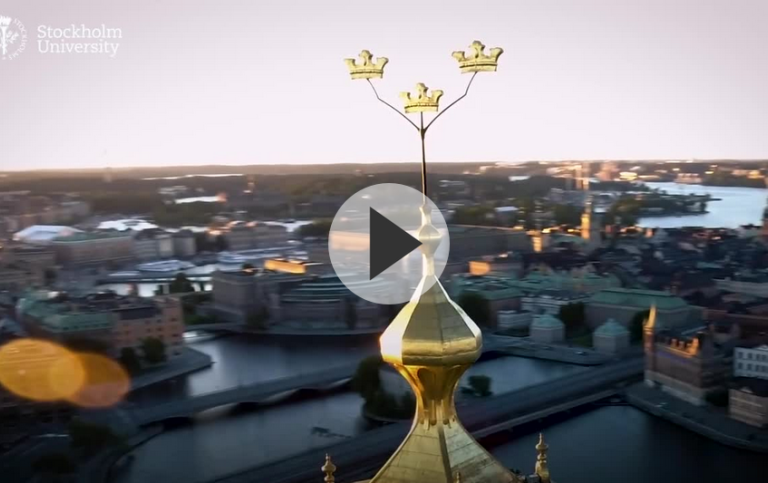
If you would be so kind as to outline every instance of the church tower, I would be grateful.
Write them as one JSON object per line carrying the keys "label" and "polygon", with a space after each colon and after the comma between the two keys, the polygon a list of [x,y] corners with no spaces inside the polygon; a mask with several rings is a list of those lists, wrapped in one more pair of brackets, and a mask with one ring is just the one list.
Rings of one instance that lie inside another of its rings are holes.
{"label": "church tower", "polygon": [[581,225],[580,234],[582,239],[586,241],[586,248],[587,252],[591,252],[600,247],[601,243],[601,233],[600,224],[595,215],[590,192],[589,173],[589,164],[585,163],[582,172],[586,173],[582,179],[582,188],[585,194],[584,200],[584,210],[581,217]]}
{"label": "church tower", "polygon": [[654,386],[654,375],[656,367],[655,354],[655,335],[658,328],[657,311],[656,306],[654,303],[650,309],[648,317],[643,326],[643,342],[645,358],[645,383],[650,386]]}

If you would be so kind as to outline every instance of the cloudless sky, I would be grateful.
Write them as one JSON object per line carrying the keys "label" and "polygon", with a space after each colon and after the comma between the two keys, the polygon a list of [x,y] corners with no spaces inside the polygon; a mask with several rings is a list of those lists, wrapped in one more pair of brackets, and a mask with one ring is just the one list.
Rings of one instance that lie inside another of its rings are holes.
{"label": "cloudless sky", "polygon": [[[768,158],[768,0],[555,0],[441,1],[199,0],[4,0],[0,14],[20,19],[28,31],[27,50],[13,61],[0,61],[0,169],[197,164],[380,162],[417,160],[420,156],[417,131],[377,101],[365,81],[351,81],[342,59],[356,56],[363,48],[390,59],[384,79],[376,81],[381,95],[400,108],[399,91],[412,90],[417,81],[445,91],[443,106],[462,93],[469,76],[461,74],[450,52],[466,48],[473,39],[505,48],[497,74],[479,74],[469,96],[437,122],[428,137],[428,159],[436,161],[514,161],[535,159]],[[114,59],[102,54],[39,54],[37,26],[65,27],[72,25],[119,27],[124,35]]]}

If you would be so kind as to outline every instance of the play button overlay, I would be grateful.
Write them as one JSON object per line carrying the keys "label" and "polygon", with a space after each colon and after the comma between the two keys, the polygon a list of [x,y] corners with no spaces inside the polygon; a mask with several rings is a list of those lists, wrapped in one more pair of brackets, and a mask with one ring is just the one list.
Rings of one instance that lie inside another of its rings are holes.
{"label": "play button overlay", "polygon": [[[436,247],[434,257],[435,275],[439,277],[446,265],[450,247],[446,222],[439,210],[429,198],[424,198],[420,191],[404,185],[385,183],[364,188],[347,199],[335,215],[329,235],[329,257],[335,271],[342,283],[357,296],[377,304],[401,304],[410,301],[423,275],[423,246],[419,234],[422,224],[422,204],[436,231],[439,238],[438,243],[428,243]],[[420,288],[425,291],[431,287],[426,284]]]}
{"label": "play button overlay", "polygon": [[379,213],[374,208],[370,208],[370,228],[369,279],[373,279],[406,255],[423,244],[420,241]]}

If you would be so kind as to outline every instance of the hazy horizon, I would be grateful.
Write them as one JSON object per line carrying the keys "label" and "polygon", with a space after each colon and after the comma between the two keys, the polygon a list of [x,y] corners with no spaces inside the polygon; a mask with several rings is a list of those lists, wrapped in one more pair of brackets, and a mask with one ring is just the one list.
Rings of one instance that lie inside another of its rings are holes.
{"label": "hazy horizon", "polygon": [[[636,0],[441,2],[408,3],[401,1],[356,2],[264,1],[258,2],[157,0],[118,4],[86,0],[41,4],[12,0],[0,7],[0,15],[21,20],[28,33],[26,50],[13,60],[0,60],[0,90],[5,114],[0,122],[0,170],[132,168],[174,166],[394,163],[419,162],[417,132],[376,100],[365,81],[351,81],[342,60],[367,50],[390,59],[383,79],[375,81],[381,96],[400,108],[399,91],[412,91],[416,81],[445,91],[442,108],[462,93],[469,76],[461,74],[450,52],[465,49],[475,39],[504,48],[497,74],[479,74],[468,97],[437,122],[428,135],[427,156],[433,162],[508,162],[585,160],[768,159],[768,58],[763,50],[768,43],[768,1]],[[74,26],[119,28],[122,34],[115,57],[99,54],[55,54],[38,52],[38,26],[58,28]]]}

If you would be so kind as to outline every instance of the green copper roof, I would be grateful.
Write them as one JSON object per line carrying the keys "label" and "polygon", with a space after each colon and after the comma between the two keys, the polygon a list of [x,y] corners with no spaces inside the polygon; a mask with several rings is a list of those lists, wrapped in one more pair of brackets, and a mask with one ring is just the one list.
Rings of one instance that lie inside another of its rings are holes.
{"label": "green copper roof", "polygon": [[609,288],[596,293],[590,298],[589,303],[594,304],[617,305],[636,308],[639,310],[649,309],[654,303],[659,310],[672,310],[685,308],[689,306],[683,299],[668,292],[646,290],[615,288]]}
{"label": "green copper roof", "polygon": [[624,336],[629,334],[629,330],[612,318],[609,318],[607,322],[602,325],[594,331],[594,336],[609,336],[613,337],[618,336]]}
{"label": "green copper roof", "polygon": [[459,277],[456,279],[457,285],[455,295],[458,296],[465,292],[473,292],[478,294],[489,300],[496,300],[516,297],[520,297],[524,294],[515,286],[512,279],[496,276],[485,276],[469,276]]}
{"label": "green copper roof", "polygon": [[541,317],[537,320],[532,323],[531,328],[537,328],[556,329],[563,328],[564,324],[556,317],[550,314],[546,314]]}

